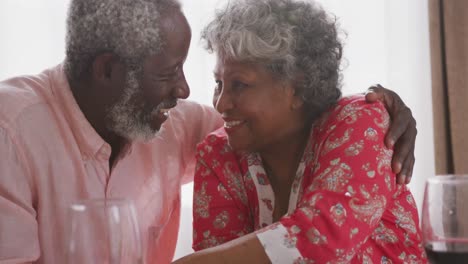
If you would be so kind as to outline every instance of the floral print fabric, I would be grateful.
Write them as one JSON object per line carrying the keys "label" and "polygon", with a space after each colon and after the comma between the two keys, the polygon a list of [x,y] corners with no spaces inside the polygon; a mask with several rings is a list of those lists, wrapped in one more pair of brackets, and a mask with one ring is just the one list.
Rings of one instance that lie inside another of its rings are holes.
{"label": "floral print fabric", "polygon": [[308,142],[291,188],[288,213],[277,222],[273,224],[274,194],[260,156],[255,153],[238,153],[231,150],[227,142],[227,136],[222,128],[214,132],[198,145],[194,200],[194,249],[199,250],[215,246],[252,232],[256,233],[272,263],[428,263],[421,242],[417,209],[412,196],[406,186],[396,184],[391,168],[392,151],[384,146],[384,137],[389,124],[389,116],[381,103],[367,104],[362,95],[342,98],[336,107],[315,122]]}

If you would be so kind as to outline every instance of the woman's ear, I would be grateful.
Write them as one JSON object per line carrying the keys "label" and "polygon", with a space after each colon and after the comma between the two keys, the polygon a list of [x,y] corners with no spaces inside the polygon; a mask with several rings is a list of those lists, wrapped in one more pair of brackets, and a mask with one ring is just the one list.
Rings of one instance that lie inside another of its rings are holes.
{"label": "woman's ear", "polygon": [[289,83],[284,85],[285,91],[285,98],[288,98],[291,110],[295,110],[294,111],[299,109],[303,106],[303,102],[302,98],[298,93],[297,89],[293,84]]}
{"label": "woman's ear", "polygon": [[300,74],[296,74],[296,77],[293,83],[291,89],[292,87],[293,96],[291,105],[293,110],[297,110],[303,107],[304,103],[304,100],[302,94],[302,89],[299,87],[301,87],[304,80],[304,76],[301,72]]}
{"label": "woman's ear", "polygon": [[301,96],[298,94],[296,89],[294,89],[294,94],[292,99],[292,103],[291,106],[293,110],[297,110],[303,107],[304,103],[302,96]]}

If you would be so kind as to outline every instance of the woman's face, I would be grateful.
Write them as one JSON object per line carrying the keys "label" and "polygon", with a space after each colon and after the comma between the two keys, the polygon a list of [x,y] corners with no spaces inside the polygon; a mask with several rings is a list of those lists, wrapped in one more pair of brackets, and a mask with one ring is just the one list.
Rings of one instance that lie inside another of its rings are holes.
{"label": "woman's face", "polygon": [[261,152],[276,144],[288,142],[304,129],[305,125],[301,99],[295,96],[293,86],[289,83],[277,79],[269,72],[260,65],[238,62],[230,60],[223,60],[218,57],[217,63],[214,71],[216,84],[213,102],[216,109],[222,116],[225,122],[224,127],[228,135],[230,146],[236,150],[241,150]]}

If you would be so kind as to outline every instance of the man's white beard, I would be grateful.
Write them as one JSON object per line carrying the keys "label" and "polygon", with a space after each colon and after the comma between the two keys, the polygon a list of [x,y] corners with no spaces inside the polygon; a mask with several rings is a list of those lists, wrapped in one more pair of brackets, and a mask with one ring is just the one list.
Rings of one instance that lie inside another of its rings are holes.
{"label": "man's white beard", "polygon": [[141,141],[146,142],[154,138],[158,130],[153,128],[151,125],[152,116],[158,113],[161,104],[152,109],[147,109],[148,107],[144,104],[145,100],[143,95],[137,78],[138,74],[138,70],[129,70],[126,75],[126,84],[122,95],[118,102],[109,109],[107,115],[107,123],[108,129],[125,138],[131,141]]}

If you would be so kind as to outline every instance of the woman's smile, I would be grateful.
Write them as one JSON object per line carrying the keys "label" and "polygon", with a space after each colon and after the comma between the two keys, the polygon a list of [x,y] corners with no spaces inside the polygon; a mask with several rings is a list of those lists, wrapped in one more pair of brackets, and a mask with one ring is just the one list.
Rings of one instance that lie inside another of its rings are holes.
{"label": "woman's smile", "polygon": [[224,128],[225,130],[228,134],[233,132],[238,129],[242,127],[246,122],[245,120],[234,120],[226,121],[225,119]]}

